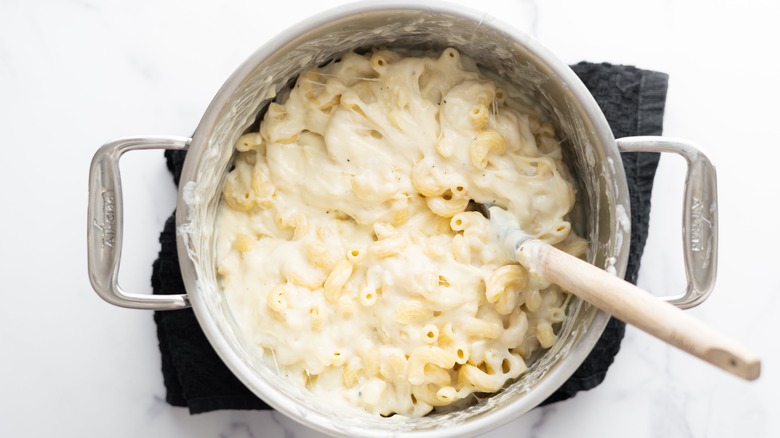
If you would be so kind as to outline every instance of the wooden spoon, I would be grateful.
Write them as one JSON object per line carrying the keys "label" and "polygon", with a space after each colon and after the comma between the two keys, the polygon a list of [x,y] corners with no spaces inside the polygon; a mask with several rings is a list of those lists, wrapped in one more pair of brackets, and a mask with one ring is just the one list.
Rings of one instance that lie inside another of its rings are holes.
{"label": "wooden spoon", "polygon": [[471,209],[479,211],[490,219],[492,229],[506,251],[533,275],[556,284],[573,294],[627,323],[632,325],[661,340],[708,362],[724,370],[747,380],[754,380],[759,377],[761,365],[758,357],[743,346],[672,305],[654,296],[632,284],[548,244],[533,238],[522,232],[515,218],[503,208],[475,203],[476,207]]}

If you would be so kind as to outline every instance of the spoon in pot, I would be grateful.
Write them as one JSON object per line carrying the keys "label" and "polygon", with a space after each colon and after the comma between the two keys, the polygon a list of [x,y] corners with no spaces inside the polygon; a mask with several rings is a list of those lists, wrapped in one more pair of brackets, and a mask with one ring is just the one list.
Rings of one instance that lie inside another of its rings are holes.
{"label": "spoon in pot", "polygon": [[471,201],[469,210],[478,211],[489,218],[492,230],[505,251],[528,270],[530,274],[554,283],[591,304],[663,341],[704,360],[724,370],[747,380],[756,380],[760,374],[760,359],[746,348],[674,306],[648,293],[634,285],[586,262],[524,233],[513,216],[501,207],[484,205]]}

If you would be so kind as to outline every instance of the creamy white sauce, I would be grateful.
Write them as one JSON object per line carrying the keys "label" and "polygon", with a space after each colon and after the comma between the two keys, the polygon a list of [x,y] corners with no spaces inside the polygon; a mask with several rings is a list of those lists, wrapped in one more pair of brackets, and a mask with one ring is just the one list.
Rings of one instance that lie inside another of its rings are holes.
{"label": "creamy white sauce", "polygon": [[517,219],[504,209],[500,207],[493,206],[489,208],[490,222],[492,233],[496,238],[500,246],[508,257],[513,260],[517,260],[516,253],[521,243],[531,237],[523,231],[517,221]]}
{"label": "creamy white sauce", "polygon": [[318,395],[375,413],[419,416],[480,392],[494,392],[526,371],[529,356],[555,342],[554,326],[565,318],[566,293],[532,276],[511,259],[480,212],[465,211],[469,199],[505,208],[523,232],[579,256],[585,253],[587,243],[573,234],[566,217],[574,202],[574,192],[561,161],[561,151],[552,126],[528,114],[517,89],[489,80],[454,49],[447,49],[438,57],[415,57],[382,50],[366,56],[348,53],[340,61],[302,74],[292,90],[281,92],[261,123],[260,132],[243,135],[235,146],[239,153],[226,182],[217,220],[218,270],[222,291],[242,330],[254,341],[272,366]]}

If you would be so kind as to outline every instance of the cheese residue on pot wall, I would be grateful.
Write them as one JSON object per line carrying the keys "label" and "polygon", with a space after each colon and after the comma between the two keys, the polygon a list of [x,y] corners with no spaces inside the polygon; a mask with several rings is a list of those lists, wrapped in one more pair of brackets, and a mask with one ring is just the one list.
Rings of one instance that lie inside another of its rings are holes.
{"label": "cheese residue on pot wall", "polygon": [[324,67],[307,71],[269,107],[258,132],[243,135],[234,147],[239,151],[225,184],[217,221],[218,272],[222,291],[242,331],[258,346],[271,366],[316,394],[377,414],[419,416],[477,393],[493,393],[526,371],[530,356],[556,342],[555,328],[566,318],[567,294],[554,285],[540,281],[508,257],[490,232],[489,221],[478,212],[466,211],[469,200],[501,206],[513,214],[525,233],[581,257],[588,244],[573,233],[566,218],[575,200],[554,128],[510,86],[487,79],[472,62],[450,47],[437,56],[407,56],[384,50],[365,55],[350,53]]}

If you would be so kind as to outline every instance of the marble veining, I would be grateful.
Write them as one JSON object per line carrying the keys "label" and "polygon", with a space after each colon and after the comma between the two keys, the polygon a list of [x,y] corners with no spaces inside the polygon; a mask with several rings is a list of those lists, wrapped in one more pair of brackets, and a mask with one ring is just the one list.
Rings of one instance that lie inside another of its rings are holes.
{"label": "marble veining", "polygon": [[287,426],[286,422],[281,421],[279,417],[282,415],[277,412],[271,412],[269,416],[274,423],[280,428],[282,429],[284,438],[295,438],[295,434],[293,430]]}
{"label": "marble veining", "polygon": [[553,405],[539,409],[540,413],[535,421],[531,425],[529,432],[529,438],[539,438],[545,436],[545,427],[550,419],[555,417],[556,410],[558,409]]}
{"label": "marble veining", "polygon": [[[256,438],[255,434],[247,423],[235,421],[236,422],[230,422],[227,426],[228,430],[224,432],[219,434],[219,438]],[[285,433],[284,437],[288,438],[288,434]]]}

